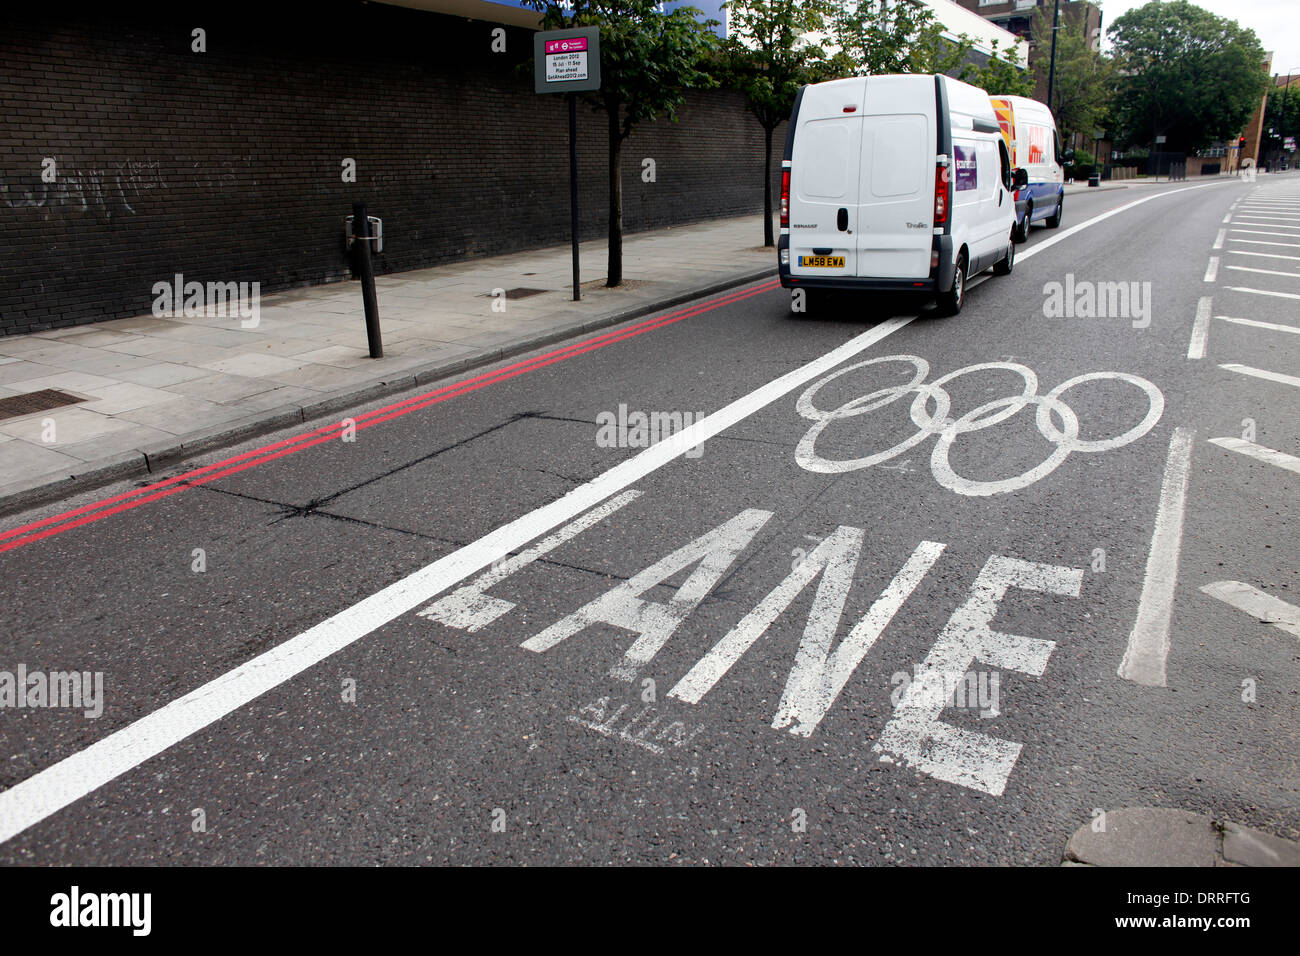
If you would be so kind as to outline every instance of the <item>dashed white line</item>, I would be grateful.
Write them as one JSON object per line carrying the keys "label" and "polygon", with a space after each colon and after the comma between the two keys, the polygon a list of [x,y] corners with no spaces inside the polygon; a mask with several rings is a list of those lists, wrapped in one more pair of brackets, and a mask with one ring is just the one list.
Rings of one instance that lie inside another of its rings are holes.
{"label": "dashed white line", "polygon": [[1216,279],[1220,258],[1212,256],[1209,259],[1204,277],[1204,282],[1214,282]]}
{"label": "dashed white line", "polygon": [[1213,249],[1218,250],[1223,248],[1224,241],[1227,233],[1227,229],[1220,229],[1218,231],[1212,247]]}
{"label": "dashed white line", "polygon": [[1233,243],[1273,246],[1277,247],[1300,248],[1300,243],[1284,243],[1265,240],[1257,240],[1232,238]]}
{"label": "dashed white line", "polygon": [[1202,586],[1201,591],[1261,621],[1272,625],[1296,637],[1300,637],[1300,608],[1266,593],[1244,582],[1225,580]]}
{"label": "dashed white line", "polygon": [[1265,322],[1257,320],[1219,315],[1214,318],[1224,321],[1241,325],[1261,328],[1276,331],[1280,331],[1300,334],[1300,327],[1297,327],[1274,323]]}
{"label": "dashed white line", "polygon": [[1295,387],[1300,387],[1300,378],[1284,374],[1256,368],[1235,363],[1220,364],[1220,368],[1241,374]]}
{"label": "dashed white line", "polygon": [[1180,554],[1193,434],[1191,429],[1176,428],[1171,439],[1136,621],[1129,637],[1127,647],[1117,672],[1120,677],[1147,686],[1166,686],[1166,664],[1170,647],[1169,633]]}
{"label": "dashed white line", "polygon": [[1227,287],[1231,290],[1253,294],[1296,300],[1300,300],[1300,294],[1297,294],[1257,289],[1246,287]]}
{"label": "dashed white line", "polygon": [[1300,261],[1300,256],[1294,256],[1282,254],[1257,252],[1253,251],[1233,249],[1228,250],[1229,254],[1253,256],[1294,261]]}
{"label": "dashed white line", "polygon": [[1230,437],[1208,439],[1209,443],[1247,456],[1262,462],[1300,474],[1300,458],[1241,439]]}
{"label": "dashed white line", "polygon": [[1205,354],[1213,299],[1209,297],[1201,297],[1198,302],[1197,310],[1187,356],[1191,360],[1198,360],[1204,358]]}
{"label": "dashed white line", "polygon": [[1293,272],[1264,269],[1254,267],[1230,265],[1226,268],[1237,271],[1243,271],[1260,274],[1275,275],[1286,277],[1300,278],[1300,272]]}
{"label": "dashed white line", "polygon": [[1300,238],[1300,234],[1294,233],[1265,231],[1264,230],[1233,228],[1231,233],[1242,233],[1258,235],[1267,235],[1288,238]]}

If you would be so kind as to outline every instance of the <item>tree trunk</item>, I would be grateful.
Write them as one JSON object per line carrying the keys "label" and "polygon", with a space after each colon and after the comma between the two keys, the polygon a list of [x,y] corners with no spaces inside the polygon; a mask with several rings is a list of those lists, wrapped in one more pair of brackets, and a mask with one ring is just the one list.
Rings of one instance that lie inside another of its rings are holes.
{"label": "tree trunk", "polygon": [[607,287],[619,286],[622,281],[622,235],[623,229],[622,214],[621,148],[622,138],[620,130],[618,102],[606,99],[606,108],[608,123],[609,147],[609,198]]}
{"label": "tree trunk", "polygon": [[772,186],[771,167],[773,128],[765,125],[764,199],[764,245],[769,248],[775,245],[773,232],[772,217],[773,212],[772,203]]}

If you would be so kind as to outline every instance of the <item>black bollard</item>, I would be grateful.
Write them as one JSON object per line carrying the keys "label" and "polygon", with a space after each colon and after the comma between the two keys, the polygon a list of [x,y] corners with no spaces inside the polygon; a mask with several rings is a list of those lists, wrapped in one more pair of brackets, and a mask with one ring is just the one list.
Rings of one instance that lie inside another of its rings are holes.
{"label": "black bollard", "polygon": [[356,270],[361,281],[370,358],[380,358],[383,354],[377,299],[370,244],[371,240],[368,214],[365,203],[353,203],[353,246],[355,253]]}

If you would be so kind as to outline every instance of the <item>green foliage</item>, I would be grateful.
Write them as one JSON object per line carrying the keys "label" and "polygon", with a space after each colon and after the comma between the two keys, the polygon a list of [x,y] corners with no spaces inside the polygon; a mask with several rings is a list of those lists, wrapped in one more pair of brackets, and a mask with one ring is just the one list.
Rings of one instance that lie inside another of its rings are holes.
{"label": "green foliage", "polygon": [[1270,88],[1263,124],[1263,142],[1262,147],[1265,152],[1283,150],[1286,137],[1300,137],[1300,78],[1292,81],[1289,87],[1286,83]]}
{"label": "green foliage", "polygon": [[1109,30],[1120,72],[1115,114],[1117,125],[1128,141],[1150,143],[1159,134],[1167,136],[1166,150],[1190,151],[1238,135],[1260,103],[1268,81],[1264,65],[1265,53],[1254,32],[1183,0],[1148,3],[1119,17]]}
{"label": "green foliage", "polygon": [[728,12],[728,37],[724,44],[721,72],[722,80],[745,95],[748,107],[764,130],[765,139],[764,186],[764,243],[773,246],[771,171],[773,130],[790,116],[796,95],[802,86],[833,78],[823,47],[814,37],[825,32],[829,3],[825,0],[731,0],[726,5]]}
{"label": "green foliage", "polygon": [[942,36],[942,27],[930,8],[917,4],[892,0],[857,0],[855,5],[844,5],[831,16],[832,35],[841,49],[832,59],[832,69],[839,76],[911,73],[949,73],[961,65],[970,49],[970,39],[963,33],[955,43]]}
{"label": "green foliage", "polygon": [[795,97],[802,86],[834,78],[822,43],[809,37],[825,32],[827,15],[832,8],[826,0],[731,0],[725,4],[728,11],[728,36],[723,45],[722,81],[745,94],[750,109],[764,129],[773,129],[790,116]]}
{"label": "green foliage", "polygon": [[685,101],[687,91],[717,85],[710,71],[718,40],[709,28],[717,21],[700,22],[698,9],[684,6],[669,13],[661,12],[657,0],[581,0],[569,15],[555,0],[529,0],[530,5],[541,11],[543,30],[592,25],[600,28],[601,90],[582,95],[585,101],[606,113],[609,150],[608,176],[609,192],[607,286],[619,286],[622,281],[622,249],[623,227],[621,145],[638,123],[656,120],[661,115],[675,121],[677,108]]}
{"label": "green foliage", "polygon": [[[1095,130],[1108,126],[1118,78],[1115,61],[1101,53],[1099,39],[1086,36],[1084,18],[1063,17],[1057,36],[1055,91],[1052,101],[1052,110],[1064,141],[1077,132],[1087,139],[1093,139]],[[1032,65],[1035,77],[1045,90],[1050,71],[1051,23],[1041,8],[1036,11],[1033,25],[1036,55]]]}
{"label": "green foliage", "polygon": [[657,0],[582,0],[569,15],[553,0],[529,0],[530,5],[542,12],[542,29],[588,26],[600,27],[602,89],[583,98],[597,108],[617,114],[620,139],[625,138],[636,124],[663,116],[675,121],[677,108],[684,102],[687,90],[717,85],[708,70],[708,56],[718,41],[709,28],[717,21],[699,22],[699,9],[684,6],[669,13],[659,12]]}
{"label": "green foliage", "polygon": [[959,78],[986,91],[992,95],[1016,95],[1028,97],[1033,96],[1035,84],[1034,75],[1029,71],[1021,68],[1013,57],[1012,51],[1000,52],[998,41],[994,39],[988,63],[981,68],[968,63],[962,68]]}

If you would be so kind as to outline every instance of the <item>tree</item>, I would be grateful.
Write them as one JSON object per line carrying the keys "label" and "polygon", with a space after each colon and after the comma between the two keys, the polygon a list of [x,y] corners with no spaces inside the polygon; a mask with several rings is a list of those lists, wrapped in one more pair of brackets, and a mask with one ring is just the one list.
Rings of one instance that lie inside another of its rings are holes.
{"label": "tree", "polygon": [[1109,29],[1120,74],[1115,113],[1119,129],[1131,143],[1153,143],[1157,135],[1165,135],[1168,150],[1191,151],[1218,141],[1236,137],[1259,105],[1268,81],[1264,52],[1254,32],[1183,0],[1153,2],[1132,10],[1117,19]]}
{"label": "tree", "polygon": [[725,5],[728,10],[728,37],[724,45],[724,77],[726,82],[744,94],[750,111],[764,130],[765,140],[764,182],[764,244],[773,247],[771,171],[773,134],[777,126],[790,117],[796,95],[802,86],[830,78],[829,66],[821,42],[811,38],[824,33],[828,8],[825,0],[731,0]]}
{"label": "tree", "polygon": [[1263,125],[1263,136],[1262,153],[1276,154],[1285,150],[1286,140],[1300,135],[1300,78],[1293,83],[1286,82],[1291,77],[1274,77],[1275,81],[1269,92]]}
{"label": "tree", "polygon": [[964,33],[954,41],[942,36],[942,26],[931,9],[911,0],[857,0],[854,6],[844,3],[832,17],[832,34],[841,51],[832,58],[832,67],[838,75],[868,75],[910,73],[949,73],[963,63],[970,49],[970,40]]}
{"label": "tree", "polygon": [[1032,96],[1035,88],[1034,74],[1019,66],[1011,49],[1004,55],[999,51],[998,41],[994,39],[987,63],[982,68],[969,63],[962,67],[960,79],[978,87],[993,95],[1009,95]]}
{"label": "tree", "polygon": [[583,26],[600,27],[601,65],[601,89],[582,98],[607,117],[609,200],[607,287],[621,285],[623,224],[621,146],[638,123],[656,120],[661,114],[676,122],[676,110],[684,101],[688,90],[717,85],[706,69],[707,59],[717,42],[710,28],[716,21],[699,21],[700,11],[693,7],[681,7],[669,13],[661,12],[659,0],[582,0],[570,16],[557,0],[528,0],[531,6],[541,11],[543,29]]}
{"label": "tree", "polygon": [[[1095,138],[1094,132],[1107,123],[1118,77],[1114,60],[1101,53],[1099,37],[1087,37],[1084,17],[1066,17],[1057,35],[1057,53],[1055,75],[1055,93],[1052,99],[1052,108],[1063,143],[1076,133],[1090,141]],[[1033,26],[1037,55],[1031,65],[1038,85],[1045,89],[1050,73],[1050,59],[1051,25],[1041,8],[1036,11]]]}

